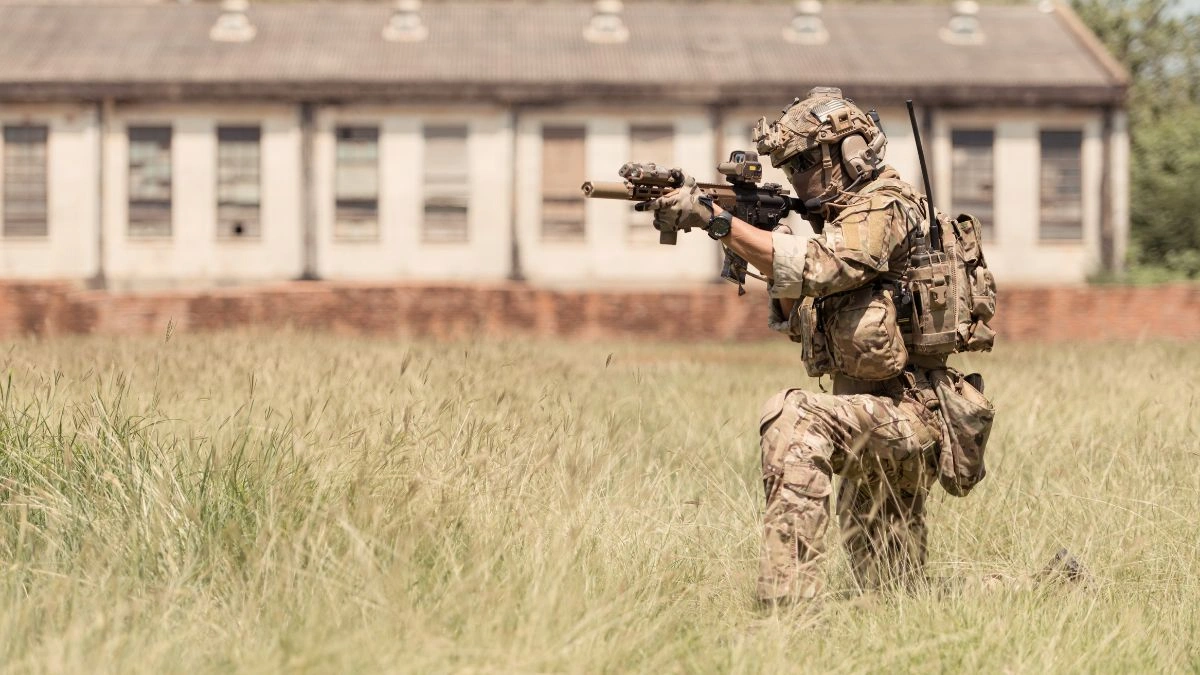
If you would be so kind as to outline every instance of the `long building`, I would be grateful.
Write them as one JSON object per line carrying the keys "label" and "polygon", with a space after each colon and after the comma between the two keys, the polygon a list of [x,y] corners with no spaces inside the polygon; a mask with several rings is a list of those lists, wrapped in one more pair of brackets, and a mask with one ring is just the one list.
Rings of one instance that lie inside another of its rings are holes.
{"label": "long building", "polygon": [[682,236],[677,247],[660,246],[647,218],[624,203],[582,199],[578,188],[585,179],[615,180],[617,167],[630,159],[680,166],[703,180],[718,179],[714,166],[732,150],[750,147],[750,129],[814,85],[837,85],[861,105],[878,109],[888,136],[887,160],[916,185],[921,172],[903,101],[916,101],[936,200],[942,210],[974,212],[984,221],[989,263],[1003,284],[1078,283],[1097,270],[1121,266],[1128,236],[1127,76],[1067,7],[1051,2],[1024,6],[924,5],[743,5],[711,2],[555,4],[514,2],[248,4],[15,2],[0,0],[0,277],[68,280],[115,289],[237,284],[290,279],[488,281],[516,278],[551,286],[688,285],[715,278],[718,246],[703,236]]}

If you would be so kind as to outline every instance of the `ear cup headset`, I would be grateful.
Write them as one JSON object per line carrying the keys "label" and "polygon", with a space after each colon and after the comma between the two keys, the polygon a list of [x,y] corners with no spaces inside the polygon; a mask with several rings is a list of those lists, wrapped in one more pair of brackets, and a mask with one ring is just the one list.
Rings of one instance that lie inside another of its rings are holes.
{"label": "ear cup headset", "polygon": [[[843,191],[850,190],[874,176],[882,163],[887,140],[875,111],[864,113],[850,100],[843,97],[840,89],[831,87],[815,87],[802,99],[796,99],[776,122],[768,124],[765,117],[755,127],[755,140],[760,154],[770,155],[773,166],[784,169],[788,176],[810,170],[818,164],[822,165],[824,189],[821,194],[806,201],[805,206],[809,212],[815,212]],[[833,175],[835,149],[849,184],[845,185]]]}

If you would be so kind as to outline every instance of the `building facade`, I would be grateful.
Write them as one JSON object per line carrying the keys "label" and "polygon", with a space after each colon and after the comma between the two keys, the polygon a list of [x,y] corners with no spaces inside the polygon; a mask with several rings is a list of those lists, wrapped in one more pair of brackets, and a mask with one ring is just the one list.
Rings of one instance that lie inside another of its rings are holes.
{"label": "building facade", "polygon": [[[0,4],[0,277],[73,280],[116,289],[253,283],[305,278],[349,280],[496,281],[516,278],[553,286],[682,285],[712,281],[718,268],[719,247],[704,236],[683,236],[676,247],[660,246],[646,214],[634,214],[628,203],[582,199],[583,180],[616,180],[616,169],[630,159],[682,167],[702,180],[716,180],[715,164],[734,149],[752,149],[749,129],[815,84],[837,84],[864,107],[877,107],[889,139],[886,160],[916,185],[922,180],[904,99],[916,99],[936,203],[943,211],[970,211],[984,220],[989,265],[1004,284],[1078,283],[1097,270],[1121,266],[1128,234],[1127,77],[1067,8],[1045,3],[1038,7],[950,7],[674,4],[521,5],[504,3],[254,5],[225,2],[222,6],[166,3],[76,5]],[[666,37],[656,26],[695,26]]]}

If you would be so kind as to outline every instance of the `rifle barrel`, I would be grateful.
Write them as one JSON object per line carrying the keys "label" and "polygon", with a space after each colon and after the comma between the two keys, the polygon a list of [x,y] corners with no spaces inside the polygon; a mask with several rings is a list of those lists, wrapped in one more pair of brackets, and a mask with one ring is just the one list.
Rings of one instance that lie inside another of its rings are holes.
{"label": "rifle barrel", "polygon": [[629,200],[633,198],[634,190],[630,184],[621,182],[598,182],[588,181],[583,184],[581,188],[585,197],[592,198]]}

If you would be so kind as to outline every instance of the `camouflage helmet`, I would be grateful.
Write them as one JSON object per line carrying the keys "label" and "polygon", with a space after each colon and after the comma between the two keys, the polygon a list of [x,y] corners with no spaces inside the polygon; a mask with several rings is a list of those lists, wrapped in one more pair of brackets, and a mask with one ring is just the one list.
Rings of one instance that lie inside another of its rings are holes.
{"label": "camouflage helmet", "polygon": [[773,166],[779,168],[801,153],[820,148],[827,176],[831,167],[829,150],[856,136],[842,148],[842,158],[851,177],[856,179],[874,170],[881,162],[886,140],[875,115],[865,113],[835,87],[815,87],[802,99],[796,99],[776,122],[768,123],[765,117],[760,120],[754,129],[754,140],[760,155],[769,155]]}

